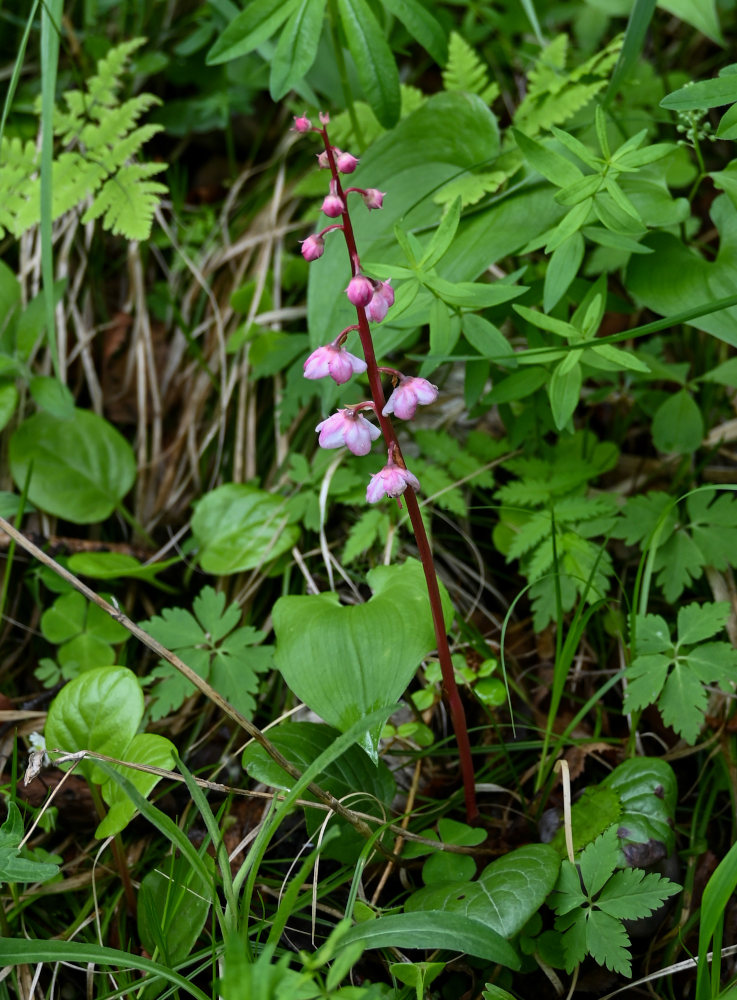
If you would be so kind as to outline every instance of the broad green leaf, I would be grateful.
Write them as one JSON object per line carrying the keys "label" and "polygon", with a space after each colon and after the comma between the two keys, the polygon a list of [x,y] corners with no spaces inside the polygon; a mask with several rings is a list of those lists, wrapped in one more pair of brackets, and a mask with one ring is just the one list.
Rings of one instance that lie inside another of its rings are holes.
{"label": "broad green leaf", "polygon": [[411,35],[432,57],[435,62],[441,66],[445,65],[448,52],[446,30],[429,11],[426,6],[416,0],[382,0],[382,5],[403,23]]}
{"label": "broad green leaf", "polygon": [[512,946],[494,930],[477,920],[470,919],[457,913],[451,913],[427,911],[384,916],[353,926],[341,940],[340,950],[356,942],[361,942],[367,949],[386,948],[434,950],[439,949],[464,953],[513,969],[520,969],[520,959]]}
{"label": "broad green leaf", "polygon": [[0,884],[7,882],[44,882],[53,877],[59,872],[59,865],[20,856],[20,844],[24,836],[22,817],[16,803],[10,799],[7,804],[7,816],[0,829]]}
{"label": "broad green leaf", "polygon": [[359,80],[365,96],[380,123],[389,129],[398,122],[400,111],[400,98],[399,79],[396,62],[382,31],[372,11],[365,0],[338,0],[338,8],[348,47],[355,64]]}
{"label": "broad green leaf", "polygon": [[601,784],[619,794],[622,811],[619,821],[618,834],[626,852],[628,843],[648,843],[651,839],[664,843],[664,855],[670,854],[675,844],[673,826],[678,791],[675,775],[669,764],[658,758],[637,757],[621,763]]}
{"label": "broad green leaf", "polygon": [[[399,566],[378,566],[366,575],[374,594],[365,604],[342,607],[326,596],[291,596],[279,598],[273,609],[273,620],[277,641],[275,657],[277,666],[291,690],[326,722],[343,732],[364,716],[401,696],[422,659],[436,645],[424,575],[419,563],[410,560]],[[375,757],[378,738],[378,731],[368,734],[362,746]],[[452,619],[452,607],[446,593],[443,600],[446,624]]]}
{"label": "broad green leaf", "polygon": [[283,498],[246,484],[226,484],[204,495],[196,504],[191,526],[194,537],[200,547],[199,560],[204,571],[216,575],[230,574],[257,567],[272,560],[293,546],[299,535],[299,529],[294,525],[288,525]]}
{"label": "broad green leaf", "polygon": [[[589,785],[572,805],[571,814],[571,822],[574,853],[578,853],[610,827],[618,822],[621,812],[621,803],[617,793],[601,785]],[[567,857],[567,850],[564,827],[560,826],[550,844],[558,851],[561,858]]]}
{"label": "broad green leaf", "polygon": [[229,61],[240,57],[255,49],[270,37],[288,19],[299,4],[300,0],[253,0],[227,26],[207,54],[207,64],[211,65]]}
{"label": "broad green leaf", "polygon": [[299,6],[292,14],[282,30],[274,55],[271,61],[270,91],[273,101],[280,101],[288,91],[297,85],[313,65],[323,25],[323,20],[326,0],[301,0]]}
{"label": "broad green leaf", "polygon": [[[47,747],[67,752],[90,750],[112,757],[121,758],[135,735],[143,715],[143,695],[135,673],[124,667],[111,666],[88,670],[64,686],[50,705],[44,732]],[[99,785],[105,781],[106,775],[92,761],[83,761],[79,766],[89,780]],[[60,765],[66,770],[70,764]]]}
{"label": "broad green leaf", "polygon": [[[340,800],[351,795],[352,808],[375,815],[382,816],[382,810],[389,807],[396,792],[396,782],[382,759],[375,765],[359,747],[354,745],[326,768],[316,779],[319,785]],[[278,750],[302,772],[335,741],[339,734],[336,730],[323,724],[285,722],[269,731],[269,739]],[[252,779],[276,788],[290,790],[296,782],[259,746],[252,742],[244,751],[242,759],[243,766]],[[328,856],[353,864],[364,843],[360,835],[337,816],[332,822],[339,825],[341,833],[339,842],[328,847]],[[324,820],[324,814],[307,808],[305,812],[308,833],[312,836]]]}
{"label": "broad green leaf", "polygon": [[[701,303],[706,307],[713,300],[732,294],[734,290],[734,271],[737,260],[737,208],[727,196],[720,196],[712,203],[710,214],[720,234],[720,242],[716,260],[707,260],[670,233],[663,232],[648,234],[645,238],[645,244],[655,251],[650,257],[632,257],[627,268],[627,287],[636,300],[662,316],[674,316]],[[737,308],[733,307],[689,321],[691,325],[737,347]]]}
{"label": "broad green leaf", "polygon": [[412,894],[405,905],[407,913],[438,911],[463,915],[484,924],[505,938],[512,938],[540,908],[555,884],[561,859],[551,846],[539,844],[516,849],[488,865],[476,881],[467,881],[429,886]]}
{"label": "broad green leaf", "polygon": [[733,140],[737,138],[737,104],[733,104],[723,116],[720,121],[716,133],[717,137],[724,140]]}
{"label": "broad green leaf", "polygon": [[660,102],[660,106],[670,110],[682,111],[699,110],[705,110],[737,102],[737,75],[731,73],[705,81],[693,82],[669,94]]}
{"label": "broad green leaf", "polygon": [[658,0],[658,6],[680,18],[719,44],[724,46],[724,40],[721,30],[716,0]]}
{"label": "broad green leaf", "polygon": [[490,405],[511,402],[527,397],[543,386],[548,381],[548,375],[545,369],[536,367],[513,373],[497,383],[490,392],[484,398],[484,402]]}
{"label": "broad green leaf", "polygon": [[[163,736],[151,733],[138,733],[133,738],[124,751],[123,757],[126,762],[173,770],[175,765],[174,744]],[[118,833],[123,830],[136,813],[136,807],[121,786],[109,777],[101,787],[102,797],[109,807],[109,811],[97,828],[95,835],[99,840]],[[161,778],[157,775],[132,768],[117,767],[144,797],[148,796]]]}
{"label": "broad green leaf", "polygon": [[29,470],[32,465],[28,497],[40,509],[76,524],[84,524],[105,520],[119,504],[135,481],[136,465],[132,450],[125,438],[104,419],[89,411],[77,409],[69,419],[61,419],[48,413],[38,413],[24,421],[12,435],[9,448],[11,473],[19,489],[23,488]]}
{"label": "broad green leaf", "polygon": [[142,579],[163,587],[156,579],[157,574],[181,561],[178,557],[151,564],[143,564],[134,557],[126,553],[109,552],[97,552],[75,553],[69,558],[68,567],[75,574],[103,580],[110,579],[115,580],[123,578]]}
{"label": "broad green leaf", "polygon": [[425,276],[424,283],[435,292],[437,296],[450,305],[472,309],[481,309],[499,305],[523,294],[526,290],[525,286],[510,285],[499,282],[491,284],[475,282],[451,282],[435,276]]}
{"label": "broad green leaf", "polygon": [[62,419],[68,419],[74,416],[74,398],[69,388],[54,377],[38,375],[29,380],[29,391],[38,407],[55,417]]}
{"label": "broad green leaf", "polygon": [[144,876],[137,897],[137,920],[139,936],[148,954],[154,954],[157,949],[169,967],[177,966],[190,956],[210,911],[212,886],[203,880],[197,872],[192,869],[184,857],[170,855]]}
{"label": "broad green leaf", "polygon": [[704,423],[702,414],[688,389],[685,388],[667,398],[658,409],[653,417],[651,430],[654,444],[660,451],[668,453],[690,454],[698,450],[704,436]]}

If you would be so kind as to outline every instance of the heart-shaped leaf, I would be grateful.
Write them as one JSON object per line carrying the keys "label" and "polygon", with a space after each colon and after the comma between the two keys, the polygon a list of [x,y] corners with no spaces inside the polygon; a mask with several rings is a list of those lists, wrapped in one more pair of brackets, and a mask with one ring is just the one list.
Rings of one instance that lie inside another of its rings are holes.
{"label": "heart-shaped leaf", "polygon": [[464,915],[487,926],[505,938],[510,938],[519,931],[533,914],[537,912],[553,888],[557,879],[560,862],[557,852],[550,845],[538,844],[520,848],[491,863],[486,867],[477,881],[446,883],[429,886],[416,892],[410,897],[405,906],[407,912],[431,910]]}
{"label": "heart-shaped leaf", "polygon": [[[370,712],[396,701],[402,694],[421,661],[436,645],[424,574],[419,563],[409,560],[400,566],[378,566],[366,575],[374,596],[364,604],[345,607],[336,604],[333,595],[280,597],[273,608],[273,621],[277,642],[275,658],[277,666],[291,690],[326,722],[343,732]],[[372,757],[376,757],[380,727],[376,727],[361,744]],[[443,601],[446,626],[452,619],[452,605],[443,587]]]}
{"label": "heart-shaped leaf", "polygon": [[[126,762],[173,770],[175,762],[174,754],[175,748],[172,742],[165,737],[152,733],[137,733],[127,747],[123,755]],[[102,797],[109,807],[108,813],[98,826],[95,835],[99,840],[121,832],[136,813],[136,807],[123,788],[109,777],[101,788]],[[125,767],[117,767],[144,797],[148,796],[160,779],[158,775],[148,772]]]}
{"label": "heart-shaped leaf", "polygon": [[[91,669],[83,673],[63,687],[50,706],[45,727],[46,746],[65,751],[91,750],[112,757],[122,758],[135,735],[143,715],[144,704],[142,690],[134,673],[125,667],[112,666]],[[97,784],[105,783],[106,775],[91,762],[83,761],[80,766],[87,779]]]}
{"label": "heart-shaped leaf", "polygon": [[11,473],[18,488],[23,489],[29,469],[32,465],[28,496],[32,503],[47,512],[77,524],[84,524],[104,520],[110,515],[133,485],[136,473],[136,464],[132,449],[123,436],[104,419],[89,411],[76,409],[67,420],[47,412],[37,413],[23,422],[11,436],[9,452]]}

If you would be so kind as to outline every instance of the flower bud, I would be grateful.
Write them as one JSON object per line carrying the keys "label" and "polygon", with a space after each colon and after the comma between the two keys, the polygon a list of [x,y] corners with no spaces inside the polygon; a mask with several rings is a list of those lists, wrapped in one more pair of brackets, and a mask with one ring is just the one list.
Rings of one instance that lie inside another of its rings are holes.
{"label": "flower bud", "polygon": [[330,123],[330,116],[328,112],[319,112],[319,117],[321,124],[326,125]]}
{"label": "flower bud", "polygon": [[374,293],[374,286],[372,281],[364,276],[360,275],[356,275],[351,280],[345,291],[351,303],[357,307],[366,307],[370,303]]}
{"label": "flower bud", "polygon": [[420,489],[420,484],[417,478],[408,470],[395,464],[392,455],[382,470],[372,476],[366,492],[367,502],[374,503],[380,500],[385,496],[395,498],[401,496],[409,486],[416,491]]}
{"label": "flower bud", "polygon": [[299,133],[306,133],[312,129],[312,123],[305,115],[298,117],[294,116],[294,123],[293,130]]}
{"label": "flower bud", "polygon": [[340,152],[336,159],[337,167],[340,172],[344,174],[350,174],[354,172],[358,163],[358,159],[350,153],[344,152]]}
{"label": "flower bud", "polygon": [[322,210],[328,217],[335,218],[340,216],[346,211],[346,207],[344,201],[337,193],[337,185],[335,180],[331,180],[329,193],[324,200],[322,204]]}
{"label": "flower bud", "polygon": [[383,198],[385,193],[373,188],[371,188],[362,192],[362,197],[366,206],[370,210],[377,209],[381,209],[383,204]]}
{"label": "flower bud", "polygon": [[318,165],[319,169],[329,169],[330,166],[328,154],[326,150],[324,150],[317,155]]}
{"label": "flower bud", "polygon": [[324,252],[324,239],[319,235],[311,235],[301,243],[301,251],[302,255],[306,261],[310,262],[320,258]]}
{"label": "flower bud", "polygon": [[367,366],[365,361],[350,353],[342,347],[336,347],[333,343],[318,348],[310,355],[304,363],[303,369],[305,378],[312,380],[330,376],[339,385],[348,382],[354,373],[362,373],[366,371]]}

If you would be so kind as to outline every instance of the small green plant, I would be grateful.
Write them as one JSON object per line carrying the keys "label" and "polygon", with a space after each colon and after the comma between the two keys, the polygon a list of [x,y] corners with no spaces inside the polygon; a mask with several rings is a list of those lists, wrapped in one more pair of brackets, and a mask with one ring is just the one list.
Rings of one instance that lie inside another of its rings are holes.
{"label": "small green plant", "polygon": [[616,829],[610,828],[582,851],[576,865],[567,860],[562,862],[560,875],[549,904],[558,916],[554,925],[561,934],[567,972],[571,972],[588,954],[598,963],[626,976],[631,976],[630,940],[623,922],[649,915],[660,907],[665,900],[679,891],[680,887],[659,875],[632,868],[617,870],[619,859],[619,845]]}
{"label": "small green plant", "polygon": [[667,623],[661,615],[637,615],[633,660],[625,673],[628,681],[623,708],[625,712],[641,710],[652,704],[657,704],[664,721],[690,743],[695,743],[703,723],[708,701],[705,685],[717,682],[727,694],[732,691],[737,678],[737,652],[730,643],[722,641],[706,641],[723,630],[731,611],[728,601],[702,604],[694,603],[679,608],[677,619],[677,638],[673,640]]}
{"label": "small green plant", "polygon": [[[185,663],[206,680],[242,714],[251,718],[255,708],[254,695],[258,687],[258,675],[272,666],[272,647],[261,645],[266,635],[250,626],[238,626],[243,613],[237,604],[226,605],[225,594],[206,586],[194,600],[192,613],[180,607],[164,609],[161,615],[141,623],[141,627],[164,646],[178,654]],[[179,709],[186,698],[195,692],[191,683],[167,662],[162,659],[142,683],[152,685],[153,699],[147,710],[147,718],[155,721]]]}

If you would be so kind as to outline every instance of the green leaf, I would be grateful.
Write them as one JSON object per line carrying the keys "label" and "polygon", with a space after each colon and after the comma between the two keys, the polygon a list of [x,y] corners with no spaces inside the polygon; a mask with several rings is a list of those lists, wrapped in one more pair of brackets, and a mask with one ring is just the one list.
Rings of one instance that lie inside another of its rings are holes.
{"label": "green leaf", "polygon": [[629,868],[616,872],[599,894],[598,904],[602,909],[613,917],[623,919],[638,919],[649,915],[660,907],[665,900],[680,891],[680,887],[657,873],[646,874],[643,870]]}
{"label": "green leaf", "polygon": [[429,886],[412,894],[405,905],[407,913],[437,911],[463,915],[484,924],[505,938],[512,938],[540,908],[556,882],[560,861],[557,852],[551,846],[538,844],[517,849],[488,865],[476,882],[466,881]]}
{"label": "green leaf", "polygon": [[[319,785],[340,800],[350,795],[354,808],[381,817],[396,793],[396,782],[382,759],[375,765],[359,747],[354,745],[326,768],[316,779]],[[338,731],[324,724],[285,722],[270,730],[269,738],[275,747],[302,772],[337,739]],[[243,766],[252,779],[275,788],[290,790],[296,782],[259,746],[252,742],[244,751],[242,759]],[[360,853],[364,843],[360,834],[337,816],[332,822],[337,823],[340,829],[340,840],[327,848],[329,857],[353,864]],[[315,835],[325,815],[307,807],[305,814],[309,836]],[[306,798],[312,800],[312,795],[308,792]]]}
{"label": "green leaf", "polygon": [[14,384],[10,383],[0,386],[0,431],[6,426],[12,417],[18,402],[18,392]]}
{"label": "green leaf", "polygon": [[20,844],[24,836],[22,817],[16,803],[10,799],[7,804],[7,816],[0,829],[0,885],[4,882],[20,883],[35,882],[42,883],[55,876],[59,871],[59,865],[20,856]]}
{"label": "green leaf", "polygon": [[694,603],[687,606],[682,606],[678,612],[678,645],[688,645],[700,642],[710,638],[724,628],[731,611],[729,601],[702,604]]}
{"label": "green leaf", "polygon": [[435,62],[442,66],[446,61],[448,48],[446,38],[446,31],[424,5],[416,0],[382,0],[382,5],[396,17],[406,27],[410,34],[432,57]]}
{"label": "green leaf", "polygon": [[695,452],[700,446],[704,436],[704,423],[702,414],[688,389],[684,388],[669,397],[660,405],[653,418],[651,430],[654,444],[660,451],[668,453],[689,454]]}
{"label": "green leaf", "polygon": [[511,945],[492,929],[479,921],[473,920],[456,913],[451,914],[442,912],[422,912],[388,915],[353,926],[341,940],[340,950],[356,942],[362,942],[366,948],[431,949],[440,949],[464,953],[513,969],[520,969],[520,959]]}
{"label": "green leaf", "polygon": [[84,552],[73,554],[68,560],[68,569],[75,574],[102,580],[128,578],[145,580],[163,589],[163,584],[156,580],[156,575],[180,561],[179,556],[156,563],[144,564],[134,557],[124,553],[112,552]]}
{"label": "green leaf", "polygon": [[[375,594],[366,604],[342,607],[326,596],[291,596],[279,598],[273,609],[273,620],[277,641],[275,657],[277,666],[292,691],[324,720],[343,732],[365,715],[395,700],[402,694],[423,657],[435,647],[436,641],[423,572],[419,563],[408,561],[400,566],[380,566],[367,573],[367,579]],[[371,754],[376,754],[377,733],[368,734],[362,746]],[[452,608],[446,594],[444,598],[444,611],[448,625],[452,617]]]}
{"label": "green leaf", "polygon": [[463,91],[479,95],[486,104],[491,104],[499,93],[498,85],[489,81],[487,69],[475,51],[458,32],[452,31],[448,40],[448,60],[442,74],[444,90],[449,91]]}
{"label": "green leaf", "polygon": [[667,856],[675,847],[674,820],[678,791],[675,775],[669,764],[658,758],[637,757],[624,761],[602,782],[603,786],[611,789],[618,794],[622,810],[618,823],[618,835],[623,845],[656,841],[664,845],[663,856]]}
{"label": "green leaf", "polygon": [[526,290],[525,286],[510,285],[499,282],[492,284],[473,282],[450,282],[436,276],[425,276],[424,282],[438,297],[451,306],[472,309],[481,309],[499,305],[523,294]]}
{"label": "green leaf", "polygon": [[737,75],[731,73],[708,80],[689,84],[669,94],[660,102],[660,106],[670,110],[682,111],[697,110],[704,110],[737,102]]}
{"label": "green leaf", "polygon": [[276,30],[290,17],[301,0],[252,0],[243,11],[239,12],[220,35],[207,54],[206,64],[213,65],[236,59],[252,51],[273,35]]}
{"label": "green leaf", "polygon": [[[132,764],[141,764],[173,771],[175,765],[174,744],[166,738],[157,734],[147,733],[137,733],[126,748],[123,756],[126,762]],[[101,790],[102,797],[109,807],[109,811],[97,828],[95,835],[99,840],[116,834],[124,829],[136,813],[136,807],[121,786],[109,777],[102,785]],[[121,766],[116,769],[125,775],[143,797],[147,797],[159,781],[159,776],[143,771]]]}
{"label": "green leaf", "polygon": [[81,221],[84,225],[102,216],[104,227],[114,235],[122,235],[125,239],[143,241],[150,237],[154,214],[163,195],[167,193],[167,186],[159,182],[151,180],[152,176],[166,169],[166,165],[159,163],[132,163],[120,167],[101,187],[92,204],[83,215]]}
{"label": "green leaf", "polygon": [[72,419],[61,419],[46,413],[39,413],[25,420],[12,435],[9,449],[11,473],[19,489],[23,488],[32,465],[28,496],[31,502],[40,509],[76,524],[84,524],[105,520],[119,504],[135,481],[136,463],[131,447],[121,434],[103,419],[89,411],[75,410]]}
{"label": "green leaf", "polygon": [[476,349],[481,356],[512,367],[516,367],[516,360],[511,346],[500,329],[485,318],[475,313],[468,313],[463,315],[461,322],[462,334],[472,347]]}
{"label": "green leaf", "polygon": [[368,551],[377,541],[385,539],[390,525],[390,519],[386,512],[374,506],[364,511],[349,530],[347,539],[341,555],[341,562],[347,565]]}
{"label": "green leaf", "polygon": [[61,419],[67,419],[74,416],[74,398],[68,387],[52,376],[39,376],[29,379],[29,390],[37,406],[52,415]]}
{"label": "green leaf", "polygon": [[558,187],[564,188],[583,179],[583,175],[580,169],[568,159],[517,129],[512,129],[514,137],[520,150],[529,164],[539,173]]}
{"label": "green leaf", "polygon": [[[143,695],[135,673],[124,667],[110,666],[88,670],[64,686],[50,705],[44,732],[47,747],[67,752],[90,750],[115,758],[121,758],[135,735],[143,715]],[[79,766],[88,779],[97,784],[103,784],[106,776],[92,761],[82,761]],[[63,763],[62,768],[66,770],[70,766]]]}
{"label": "green leaf", "polygon": [[419,263],[419,267],[428,270],[435,266],[441,259],[450,246],[457,231],[461,214],[461,198],[456,198],[448,209],[434,233],[426,250]]}
{"label": "green leaf", "polygon": [[272,560],[292,547],[299,536],[299,529],[294,525],[287,525],[284,499],[250,485],[233,483],[219,487],[203,496],[196,504],[191,526],[195,539],[200,547],[199,561],[204,571],[216,575],[230,574],[254,568]]}
{"label": "green leaf", "polygon": [[576,362],[567,370],[562,369],[565,363],[565,359],[555,367],[548,385],[548,391],[553,419],[558,430],[563,430],[574,413],[579,401],[582,382],[582,372],[580,363]]}
{"label": "green leaf", "polygon": [[377,20],[365,0],[338,0],[338,9],[349,50],[353,58],[360,83],[367,100],[379,121],[386,128],[390,128],[398,122],[400,111],[400,99],[399,78],[395,60]]}
{"label": "green leaf", "polygon": [[584,884],[589,894],[593,895],[599,892],[612,874],[617,865],[619,854],[619,848],[616,828],[612,826],[584,849],[579,858],[579,871]]}
{"label": "green leaf", "polygon": [[154,954],[157,949],[169,967],[175,966],[185,961],[191,954],[210,911],[212,887],[201,878],[189,865],[187,859],[180,856],[168,856],[160,866],[149,871],[142,880],[137,898],[137,920],[139,936],[148,954]]}
{"label": "green leaf", "polygon": [[291,15],[280,35],[274,55],[271,61],[270,90],[272,100],[279,101],[302,80],[314,63],[322,30],[326,0],[301,0],[300,4]]}
{"label": "green leaf", "polygon": [[543,308],[545,312],[549,313],[565,294],[580,268],[584,252],[584,239],[580,232],[575,232],[556,248],[551,257],[545,274]]}
{"label": "green leaf", "polygon": [[135,969],[151,975],[149,982],[153,983],[160,979],[164,979],[198,1000],[210,1000],[211,994],[204,992],[186,978],[164,965],[128,952],[102,946],[92,943],[54,940],[40,941],[23,938],[14,939],[2,937],[0,941],[0,962],[5,966],[15,966],[38,962],[63,963],[75,963],[83,965],[104,965],[124,969]]}

